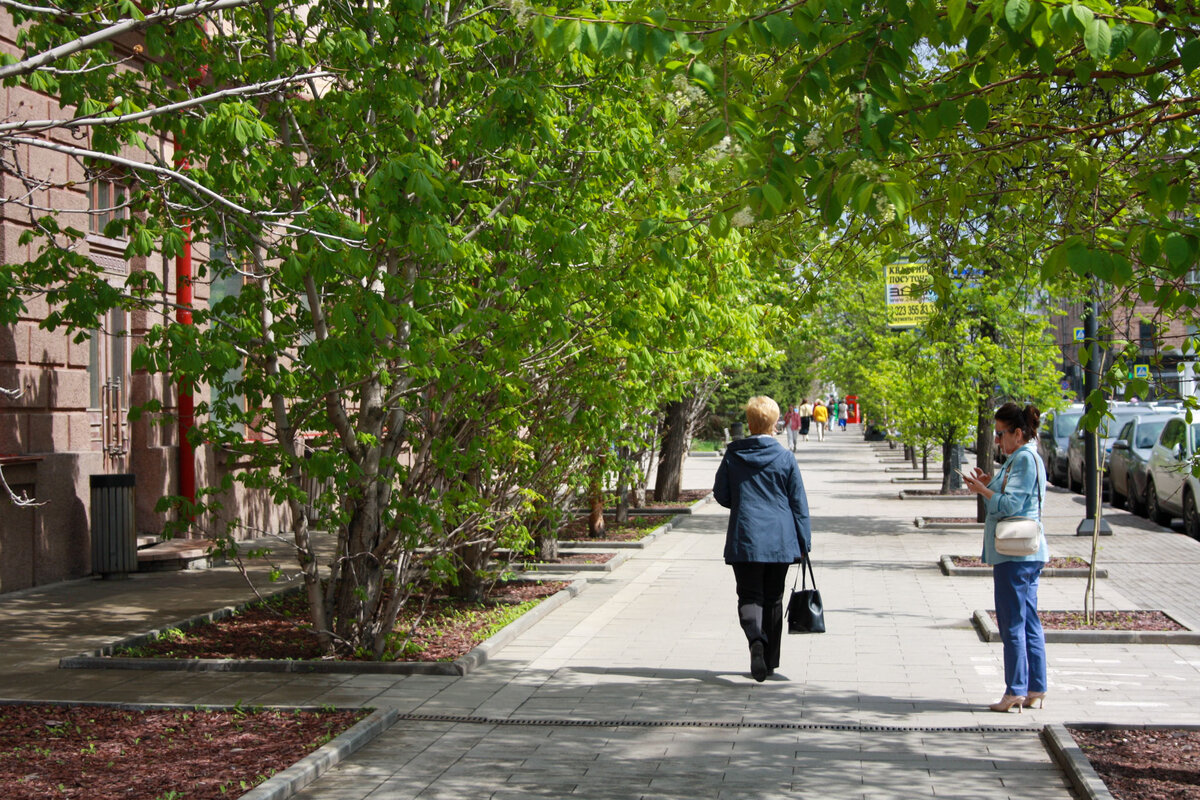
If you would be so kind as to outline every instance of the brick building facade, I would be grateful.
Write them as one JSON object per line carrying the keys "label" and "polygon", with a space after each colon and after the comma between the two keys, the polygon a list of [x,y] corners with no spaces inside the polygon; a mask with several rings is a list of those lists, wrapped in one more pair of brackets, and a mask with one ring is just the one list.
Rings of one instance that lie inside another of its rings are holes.
{"label": "brick building facade", "polygon": [[[0,254],[4,264],[20,263],[35,256],[35,247],[19,243],[37,209],[54,209],[61,225],[88,232],[82,250],[115,285],[123,284],[130,271],[151,270],[160,278],[165,289],[160,310],[128,312],[115,309],[78,343],[65,329],[47,330],[40,327],[49,310],[44,298],[34,293],[25,298],[26,311],[14,325],[0,326],[0,419],[0,469],[12,490],[39,503],[21,507],[0,487],[0,593],[91,574],[90,519],[90,475],[132,472],[134,476],[137,534],[161,535],[167,519],[154,508],[163,495],[179,493],[179,431],[172,417],[178,402],[178,389],[168,376],[132,373],[129,358],[147,329],[175,309],[176,262],[159,256],[125,258],[126,242],[104,237],[104,225],[113,215],[124,213],[121,174],[87,169],[81,160],[42,148],[20,145],[9,148],[0,175]],[[282,512],[263,495],[238,491],[226,501],[227,513],[244,523],[244,534],[287,528]],[[6,122],[69,116],[52,98],[19,86],[0,89]],[[218,483],[226,466],[211,447],[200,446],[194,454],[197,486]],[[0,10],[0,48],[16,55],[15,30],[10,17]],[[165,413],[129,422],[129,409],[153,399],[160,401]],[[35,135],[78,146],[79,140],[60,130]],[[210,286],[194,283],[194,303],[207,303]],[[198,537],[217,529],[222,520],[212,520],[191,533]],[[159,157],[171,164],[170,142],[156,142]],[[148,155],[132,148],[121,156],[142,162]],[[202,262],[208,249],[198,242],[193,257]]]}

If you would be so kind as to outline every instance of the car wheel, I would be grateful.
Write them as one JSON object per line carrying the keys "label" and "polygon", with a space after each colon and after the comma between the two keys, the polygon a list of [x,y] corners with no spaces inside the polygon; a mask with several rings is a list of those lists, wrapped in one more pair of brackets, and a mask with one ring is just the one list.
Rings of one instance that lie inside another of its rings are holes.
{"label": "car wheel", "polygon": [[1111,505],[1115,508],[1122,509],[1126,508],[1127,502],[1126,496],[1117,490],[1115,481],[1110,474],[1109,481],[1109,492]]}
{"label": "car wheel", "polygon": [[1197,510],[1194,498],[1190,490],[1185,493],[1183,513],[1184,525],[1185,533],[1190,537],[1196,539],[1200,539],[1200,511]]}
{"label": "car wheel", "polygon": [[1152,480],[1147,483],[1147,507],[1149,519],[1154,522],[1165,527],[1169,527],[1172,517],[1163,511],[1159,501],[1156,488]]}
{"label": "car wheel", "polygon": [[1136,483],[1132,474],[1127,476],[1128,502],[1129,510],[1135,514],[1142,517],[1146,517],[1147,513],[1145,497],[1138,492]]}
{"label": "car wheel", "polygon": [[1059,477],[1059,473],[1055,468],[1056,461],[1052,459],[1048,468],[1048,478],[1050,483],[1056,486],[1063,486],[1065,481]]}
{"label": "car wheel", "polygon": [[1071,492],[1082,493],[1083,490],[1081,485],[1082,481],[1078,485],[1075,481],[1069,462],[1066,470],[1067,476],[1067,487]]}

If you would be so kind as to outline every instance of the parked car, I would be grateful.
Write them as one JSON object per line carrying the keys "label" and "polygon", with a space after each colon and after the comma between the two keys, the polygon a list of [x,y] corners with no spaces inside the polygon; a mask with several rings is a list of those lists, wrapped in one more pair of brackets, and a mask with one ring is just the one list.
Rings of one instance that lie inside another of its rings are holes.
{"label": "parked car", "polygon": [[1200,538],[1200,508],[1197,504],[1200,493],[1200,482],[1192,474],[1191,468],[1200,438],[1200,422],[1188,423],[1183,415],[1176,415],[1168,420],[1152,450],[1149,458],[1146,497],[1148,514],[1152,520],[1161,525],[1169,525],[1173,518],[1182,516],[1186,533],[1194,538]]}
{"label": "parked car", "polygon": [[[1082,492],[1084,487],[1086,434],[1080,419],[1069,437],[1067,449],[1067,487],[1073,491]],[[1111,447],[1116,435],[1129,420],[1138,415],[1142,410],[1139,406],[1121,405],[1112,408],[1112,416],[1102,419],[1097,431],[1100,450],[1104,470],[1107,472]]]}
{"label": "parked car", "polygon": [[1107,476],[1111,504],[1117,508],[1127,508],[1140,516],[1146,516],[1146,493],[1148,461],[1154,445],[1167,421],[1175,414],[1169,410],[1148,409],[1126,422],[1112,443]]}
{"label": "parked car", "polygon": [[1070,434],[1085,411],[1084,404],[1078,403],[1060,411],[1048,412],[1042,422],[1039,432],[1039,452],[1047,469],[1048,479],[1056,485],[1065,485],[1067,473],[1067,447]]}

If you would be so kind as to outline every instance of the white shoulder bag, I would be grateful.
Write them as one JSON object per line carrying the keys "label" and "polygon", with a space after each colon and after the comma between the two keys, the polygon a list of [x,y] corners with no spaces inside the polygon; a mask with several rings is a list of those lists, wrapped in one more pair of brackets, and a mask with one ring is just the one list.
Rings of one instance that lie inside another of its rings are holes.
{"label": "white shoulder bag", "polygon": [[[1014,556],[1026,556],[1035,554],[1040,548],[1041,533],[1039,520],[1041,512],[1041,499],[1040,482],[1036,478],[1037,472],[1035,463],[1035,490],[1037,494],[1039,506],[1039,518],[1016,516],[1002,518],[997,523],[995,529],[994,543],[996,551],[1001,555]],[[1010,464],[1001,487],[1001,493],[1004,493],[1011,468]]]}

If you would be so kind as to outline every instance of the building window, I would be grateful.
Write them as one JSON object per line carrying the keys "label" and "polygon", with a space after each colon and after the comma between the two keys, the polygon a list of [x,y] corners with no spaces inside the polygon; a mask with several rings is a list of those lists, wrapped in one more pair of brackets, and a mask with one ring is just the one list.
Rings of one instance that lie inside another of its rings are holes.
{"label": "building window", "polygon": [[1139,355],[1144,356],[1153,356],[1157,350],[1156,345],[1156,327],[1155,323],[1141,321],[1139,324]]}
{"label": "building window", "polygon": [[[99,177],[91,182],[89,193],[89,233],[103,236],[107,224],[114,220],[123,220],[126,216],[127,190],[124,184],[109,178]],[[118,238],[125,238],[122,233]]]}

